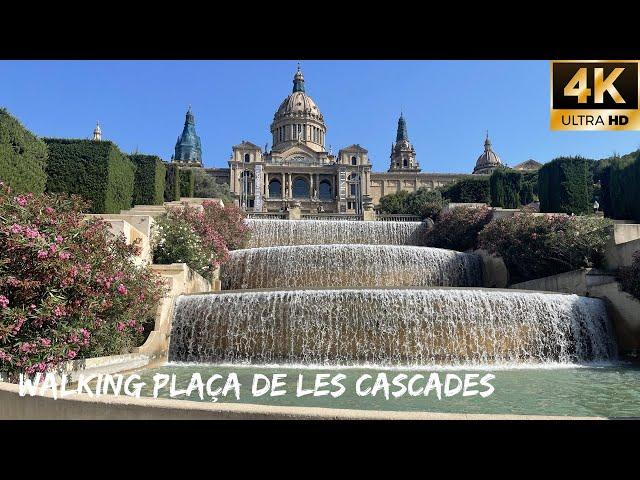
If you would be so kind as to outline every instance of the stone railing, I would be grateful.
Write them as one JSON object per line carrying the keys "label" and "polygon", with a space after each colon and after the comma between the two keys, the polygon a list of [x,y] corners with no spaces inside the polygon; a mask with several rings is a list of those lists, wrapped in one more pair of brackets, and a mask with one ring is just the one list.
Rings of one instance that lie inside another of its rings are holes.
{"label": "stone railing", "polygon": [[286,212],[247,212],[247,218],[254,219],[287,219],[288,217]]}
{"label": "stone railing", "polygon": [[301,219],[306,220],[322,220],[359,221],[363,221],[363,216],[358,214],[347,214],[325,213],[327,214],[319,213],[314,214],[301,214]]}
{"label": "stone railing", "polygon": [[414,215],[398,214],[376,214],[376,221],[389,221],[412,222],[419,222],[421,221],[420,217]]}

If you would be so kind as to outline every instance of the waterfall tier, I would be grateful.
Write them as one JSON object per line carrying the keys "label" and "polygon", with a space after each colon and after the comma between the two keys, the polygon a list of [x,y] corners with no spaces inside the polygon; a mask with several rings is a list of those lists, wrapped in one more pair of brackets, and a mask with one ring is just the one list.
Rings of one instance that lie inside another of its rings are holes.
{"label": "waterfall tier", "polygon": [[389,245],[422,245],[426,226],[420,222],[350,221],[314,220],[287,220],[247,219],[246,221],[252,231],[249,247],[261,247],[299,245],[334,244],[366,244]]}
{"label": "waterfall tier", "polygon": [[246,362],[255,364],[292,363],[332,365],[369,364],[393,366],[491,364],[603,361],[615,359],[616,350],[613,332],[602,300],[573,295],[479,289],[369,289],[270,291],[180,296],[176,306],[169,356],[171,361],[208,362]]}
{"label": "waterfall tier", "polygon": [[482,260],[476,255],[435,248],[393,245],[301,245],[297,246],[266,247],[232,251],[228,262],[223,265],[221,271],[222,288],[226,290],[233,289],[355,287],[480,286],[482,282]]}

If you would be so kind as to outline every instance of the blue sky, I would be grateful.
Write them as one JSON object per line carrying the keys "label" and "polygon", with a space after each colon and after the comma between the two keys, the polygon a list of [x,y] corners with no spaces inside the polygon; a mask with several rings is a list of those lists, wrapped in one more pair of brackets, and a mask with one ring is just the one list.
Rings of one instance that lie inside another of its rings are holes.
{"label": "blue sky", "polygon": [[[336,154],[341,147],[357,143],[367,148],[375,171],[386,171],[400,109],[407,120],[409,136],[417,151],[418,159],[424,172],[470,172],[483,149],[485,130],[489,130],[494,149],[509,166],[531,158],[545,162],[561,155],[580,155],[600,159],[615,152],[627,153],[640,147],[640,132],[552,132],[549,128],[549,61],[301,61],[308,93],[317,103],[328,125],[327,142]],[[196,120],[196,129],[201,138],[205,166],[225,167],[234,144],[246,139],[262,146],[271,142],[269,126],[276,108],[290,92],[297,61],[244,61],[0,61],[0,103],[39,136],[85,138],[90,136],[97,120],[101,122],[104,138],[114,141],[125,152],[139,151],[170,159],[177,136],[181,133],[187,106],[192,104]]]}

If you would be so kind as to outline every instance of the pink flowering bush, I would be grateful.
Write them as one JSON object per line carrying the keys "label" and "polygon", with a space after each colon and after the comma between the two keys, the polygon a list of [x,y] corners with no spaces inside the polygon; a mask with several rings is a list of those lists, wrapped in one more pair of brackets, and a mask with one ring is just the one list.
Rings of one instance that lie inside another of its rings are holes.
{"label": "pink flowering bush", "polygon": [[514,283],[548,276],[586,267],[600,266],[603,261],[606,244],[611,235],[611,220],[593,216],[535,215],[527,212],[510,218],[505,218],[489,223],[479,235],[481,248],[502,257]]}
{"label": "pink flowering bush", "polygon": [[477,248],[478,234],[490,221],[492,217],[492,211],[486,207],[459,207],[441,214],[437,219],[432,229],[427,232],[425,238],[425,245],[430,247],[450,249],[453,250],[464,251]]}
{"label": "pink flowering bush", "polygon": [[14,380],[19,373],[31,374],[48,370],[65,360],[123,353],[141,344],[153,324],[156,307],[165,290],[162,280],[147,267],[137,266],[132,257],[140,247],[126,244],[123,237],[114,237],[109,231],[109,225],[97,219],[85,220],[82,211],[89,206],[78,197],[62,195],[14,195],[10,189],[0,182],[0,370]]}
{"label": "pink flowering bush", "polygon": [[212,201],[204,201],[201,209],[185,204],[180,207],[170,209],[166,214],[156,218],[152,240],[153,248],[154,262],[159,264],[178,263],[186,263],[191,268],[207,278],[211,278],[214,271],[219,265],[228,259],[228,253],[229,249],[241,248],[247,242],[249,234],[248,228],[244,222],[244,214],[235,207],[222,207]]}

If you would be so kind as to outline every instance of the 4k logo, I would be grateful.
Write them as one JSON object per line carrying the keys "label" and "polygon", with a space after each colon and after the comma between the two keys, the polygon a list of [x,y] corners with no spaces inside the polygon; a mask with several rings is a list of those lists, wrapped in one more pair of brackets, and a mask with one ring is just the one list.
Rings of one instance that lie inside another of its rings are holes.
{"label": "4k logo", "polygon": [[639,91],[639,61],[554,61],[551,65],[551,129],[557,130],[640,130]]}

